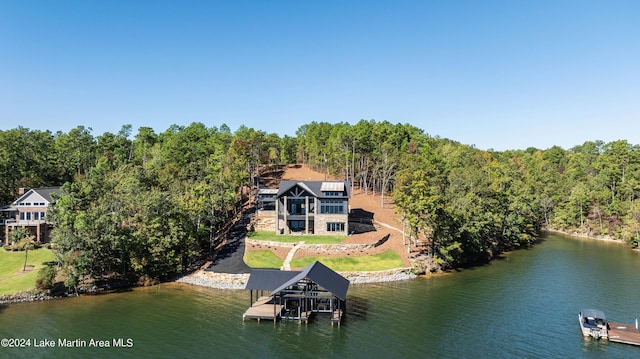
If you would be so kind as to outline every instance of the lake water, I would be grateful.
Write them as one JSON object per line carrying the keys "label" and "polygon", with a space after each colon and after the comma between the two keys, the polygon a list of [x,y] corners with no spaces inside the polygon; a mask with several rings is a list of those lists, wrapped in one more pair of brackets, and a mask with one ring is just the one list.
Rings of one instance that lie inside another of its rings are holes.
{"label": "lake water", "polygon": [[[0,348],[0,357],[48,357],[72,358],[97,357],[226,358],[231,357],[292,358],[315,357],[342,358],[498,358],[547,357],[623,358],[640,356],[640,347],[584,339],[579,331],[577,313],[581,308],[596,308],[604,311],[611,320],[632,323],[640,316],[640,255],[623,245],[549,235],[532,249],[513,252],[489,265],[455,273],[409,281],[384,284],[352,285],[348,293],[347,316],[341,327],[332,327],[327,317],[317,316],[307,326],[296,321],[270,322],[242,321],[242,314],[249,304],[249,292],[227,291],[174,284],[169,284],[122,293],[35,303],[0,306],[0,338],[21,338],[31,340],[31,346],[22,348]],[[60,348],[60,339],[86,346],[78,348]],[[98,344],[108,343],[110,347],[90,347],[92,338]],[[53,342],[55,347],[33,347]],[[116,343],[131,347],[112,347]]]}

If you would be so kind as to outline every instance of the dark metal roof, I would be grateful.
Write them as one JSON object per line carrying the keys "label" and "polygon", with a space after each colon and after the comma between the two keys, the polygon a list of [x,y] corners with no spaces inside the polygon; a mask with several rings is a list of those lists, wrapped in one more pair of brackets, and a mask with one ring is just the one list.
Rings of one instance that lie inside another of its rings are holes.
{"label": "dark metal roof", "polygon": [[320,262],[316,262],[306,267],[301,271],[284,271],[268,269],[254,269],[251,273],[245,289],[254,290],[268,290],[272,291],[271,296],[289,287],[306,278],[316,283],[337,297],[342,300],[346,300],[346,296],[350,282],[346,279]]}
{"label": "dark metal roof", "polygon": [[[333,187],[332,186],[333,183],[338,183],[343,185],[344,193],[344,197],[349,197],[349,186],[348,181],[305,181],[283,180],[280,184],[277,195],[277,197],[281,197],[288,191],[297,185],[309,192],[316,197],[322,198],[327,197],[332,198],[336,198],[336,196],[324,196],[322,189],[324,184],[324,189]],[[333,185],[337,187],[339,185]]]}
{"label": "dark metal roof", "polygon": [[265,290],[272,291],[278,287],[284,282],[286,282],[300,273],[299,271],[284,271],[272,269],[252,269],[250,276],[245,288],[249,290]]}
{"label": "dark metal roof", "polygon": [[346,296],[350,282],[346,279],[320,262],[317,261],[306,267],[297,275],[273,290],[272,295],[277,293],[305,278],[310,280],[316,283],[337,297],[342,300],[346,300]]}
{"label": "dark metal roof", "polygon": [[51,198],[51,194],[56,193],[54,194],[60,195],[60,187],[49,187],[47,188],[42,188],[34,189],[34,191],[43,197],[46,201],[50,202],[50,203],[55,201]]}

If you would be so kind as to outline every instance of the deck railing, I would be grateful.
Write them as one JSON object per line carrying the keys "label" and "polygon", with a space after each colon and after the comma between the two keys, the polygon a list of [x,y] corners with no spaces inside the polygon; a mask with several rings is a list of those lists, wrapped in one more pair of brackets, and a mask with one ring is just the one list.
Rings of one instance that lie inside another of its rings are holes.
{"label": "deck railing", "polygon": [[5,221],[4,219],[4,224],[8,226],[35,226],[46,223],[51,223],[46,220],[24,220],[6,219]]}

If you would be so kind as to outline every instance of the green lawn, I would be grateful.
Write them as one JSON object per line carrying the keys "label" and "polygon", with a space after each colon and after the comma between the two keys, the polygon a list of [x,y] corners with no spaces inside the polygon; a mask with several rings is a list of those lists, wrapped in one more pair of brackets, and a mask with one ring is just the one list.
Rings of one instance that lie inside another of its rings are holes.
{"label": "green lawn", "polygon": [[348,238],[346,236],[324,235],[278,235],[272,232],[260,231],[255,231],[248,234],[249,238],[256,240],[290,243],[303,241],[307,244],[337,244]]}
{"label": "green lawn", "polygon": [[268,250],[254,250],[245,252],[244,260],[246,264],[250,267],[255,268],[265,268],[280,269],[282,266],[284,261],[278,257],[272,252]]}
{"label": "green lawn", "polygon": [[29,250],[27,264],[34,266],[33,270],[25,274],[17,274],[23,268],[25,256],[25,252],[10,252],[0,249],[0,295],[11,294],[23,291],[27,291],[35,288],[35,283],[38,270],[43,267],[43,263],[55,260],[53,253],[48,249],[41,248],[36,250]]}
{"label": "green lawn", "polygon": [[392,250],[387,250],[380,254],[366,256],[344,257],[306,257],[292,260],[291,267],[298,268],[304,267],[318,260],[335,271],[374,271],[391,269],[405,267],[398,253]]}

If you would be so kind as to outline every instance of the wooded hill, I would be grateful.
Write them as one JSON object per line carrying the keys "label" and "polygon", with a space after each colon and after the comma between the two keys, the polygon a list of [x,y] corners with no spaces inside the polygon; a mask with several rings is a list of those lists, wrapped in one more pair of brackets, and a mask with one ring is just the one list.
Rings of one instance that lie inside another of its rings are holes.
{"label": "wooded hill", "polygon": [[412,235],[431,239],[430,251],[443,268],[451,268],[487,261],[504,250],[531,245],[544,227],[601,236],[606,235],[638,245],[640,217],[637,201],[640,195],[640,148],[623,140],[608,143],[588,142],[567,150],[558,147],[507,151],[484,151],[446,139],[431,136],[415,126],[363,120],[354,125],[311,122],[300,127],[294,137],[269,134],[242,126],[233,134],[226,125],[209,128],[200,123],[172,127],[159,134],[144,126],[134,135],[131,126],[124,126],[117,134],[107,133],[95,137],[88,128],[78,127],[66,133],[32,130],[21,128],[0,132],[0,203],[9,203],[17,197],[17,188],[62,185],[63,194],[49,218],[55,223],[54,245],[61,266],[66,272],[71,286],[87,278],[166,278],[182,271],[195,261],[208,254],[217,234],[240,211],[260,164],[306,163],[313,168],[351,181],[353,186],[366,192],[392,196]]}

